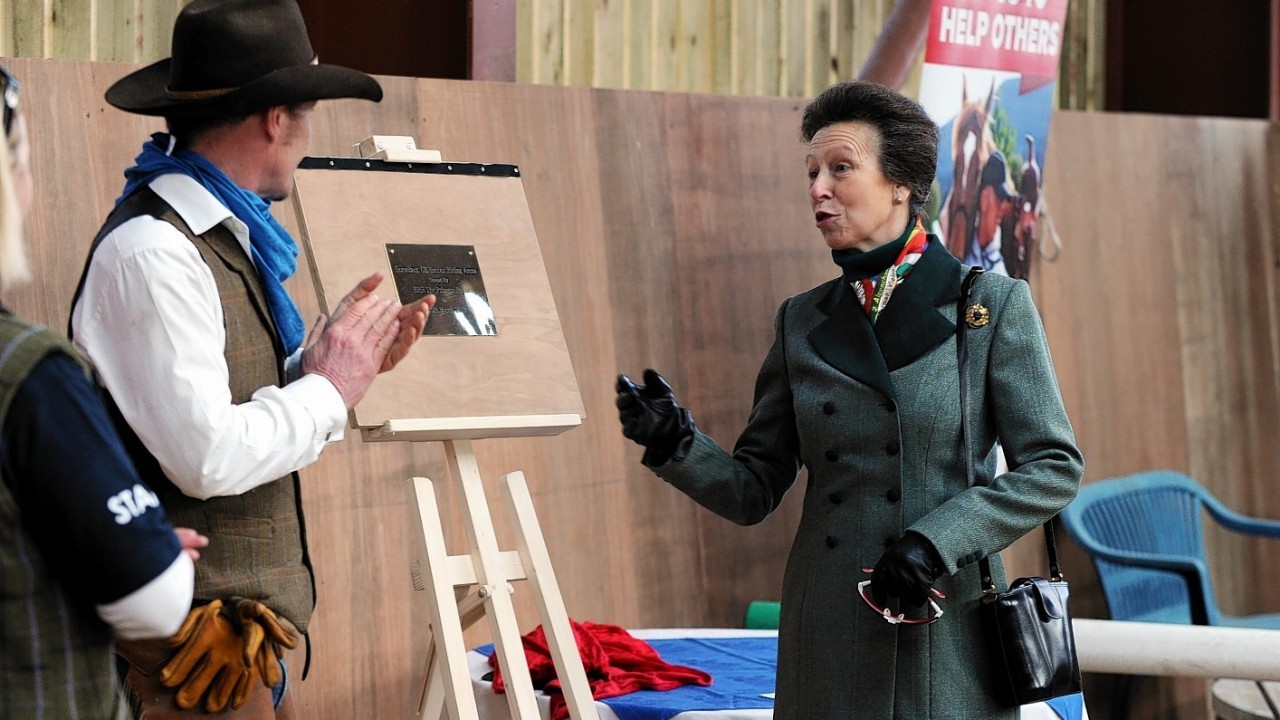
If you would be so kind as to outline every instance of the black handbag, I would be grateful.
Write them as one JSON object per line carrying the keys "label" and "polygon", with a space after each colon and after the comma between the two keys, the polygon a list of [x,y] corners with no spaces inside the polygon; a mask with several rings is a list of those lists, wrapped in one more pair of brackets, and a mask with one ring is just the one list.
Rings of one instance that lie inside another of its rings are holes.
{"label": "black handbag", "polygon": [[[998,699],[1005,705],[1012,707],[1081,692],[1081,679],[1069,609],[1069,589],[1059,567],[1051,519],[1043,524],[1051,578],[1034,577],[1014,579],[1007,592],[997,593],[988,559],[984,557],[979,562],[984,594],[980,606]],[[970,408],[967,371],[967,325],[982,326],[989,317],[987,309],[968,303],[974,283],[983,270],[974,267],[963,282],[957,313],[957,347],[962,407],[962,435],[968,486],[973,487],[975,480],[973,458],[968,449]]]}

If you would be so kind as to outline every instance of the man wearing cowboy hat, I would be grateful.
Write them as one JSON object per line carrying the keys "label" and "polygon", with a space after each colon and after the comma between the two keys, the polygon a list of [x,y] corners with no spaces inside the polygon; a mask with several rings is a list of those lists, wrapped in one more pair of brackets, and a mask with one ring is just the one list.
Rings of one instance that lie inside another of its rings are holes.
{"label": "man wearing cowboy hat", "polygon": [[305,546],[297,470],[315,461],[326,443],[341,439],[349,410],[363,396],[376,374],[394,367],[421,334],[433,297],[407,306],[373,294],[382,276],[366,277],[303,342],[305,325],[282,283],[297,270],[297,245],[268,212],[269,203],[289,195],[293,171],[307,150],[314,102],[332,98],[382,99],[377,81],[355,70],[318,63],[295,0],[194,0],[176,18],[171,56],[117,81],[106,93],[107,102],[127,112],[165,117],[170,133],[156,133],[127,171],[124,191],[94,242],[74,301],[69,334],[96,370],[138,470],[159,495],[175,524],[197,528],[211,539],[197,570],[194,609],[171,640],[121,644],[117,651],[130,664],[125,684],[146,720],[224,711],[233,718],[292,717],[282,654],[306,631],[314,603],[314,583]]}

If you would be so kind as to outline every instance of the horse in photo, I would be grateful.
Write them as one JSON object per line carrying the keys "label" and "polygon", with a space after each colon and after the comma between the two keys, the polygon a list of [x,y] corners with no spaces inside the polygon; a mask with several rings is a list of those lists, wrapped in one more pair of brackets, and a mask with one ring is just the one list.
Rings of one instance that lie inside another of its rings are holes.
{"label": "horse in photo", "polygon": [[1024,138],[1027,145],[1027,161],[1023,168],[1018,188],[1019,197],[1014,216],[1014,226],[1011,234],[1012,242],[1006,241],[1002,249],[1004,257],[1006,269],[1011,277],[1029,279],[1037,234],[1038,219],[1040,208],[1040,191],[1042,183],[1042,176],[1035,154],[1035,138],[1028,133]]}
{"label": "horse in photo", "polygon": [[943,235],[949,250],[958,258],[963,258],[977,225],[981,174],[991,154],[996,148],[989,122],[996,95],[996,84],[993,76],[990,90],[985,99],[969,99],[966,76],[962,80],[962,98],[961,107],[954,120],[952,133],[953,181],[942,210]]}

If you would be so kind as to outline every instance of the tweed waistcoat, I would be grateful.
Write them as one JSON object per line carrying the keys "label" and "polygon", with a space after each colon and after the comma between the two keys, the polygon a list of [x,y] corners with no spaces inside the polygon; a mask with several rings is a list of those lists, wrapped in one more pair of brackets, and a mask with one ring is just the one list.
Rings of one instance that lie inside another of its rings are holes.
{"label": "tweed waistcoat", "polygon": [[[10,489],[11,477],[0,479],[0,638],[0,718],[36,718],[47,720],[75,717],[100,720],[116,717],[124,709],[111,658],[111,632],[90,606],[74,603],[53,575],[24,526],[21,511]],[[6,313],[0,315],[0,428],[17,389],[45,356],[60,352],[79,359],[67,343],[46,330],[21,322]]]}
{"label": "tweed waistcoat", "polygon": [[[196,565],[195,598],[197,602],[236,596],[259,599],[305,632],[314,604],[314,584],[307,552],[297,473],[263,484],[241,495],[200,500],[184,495],[165,475],[161,467],[122,418],[114,402],[108,402],[124,443],[145,481],[156,490],[174,526],[193,527],[211,539]],[[117,207],[108,218],[90,250],[85,273],[101,240],[129,219],[146,215],[170,223],[191,241],[212,273],[222,302],[226,336],[224,354],[229,372],[232,403],[248,402],[256,389],[283,384],[283,352],[257,271],[233,233],[220,223],[201,235],[194,234],[178,213],[149,188],[141,188]]]}

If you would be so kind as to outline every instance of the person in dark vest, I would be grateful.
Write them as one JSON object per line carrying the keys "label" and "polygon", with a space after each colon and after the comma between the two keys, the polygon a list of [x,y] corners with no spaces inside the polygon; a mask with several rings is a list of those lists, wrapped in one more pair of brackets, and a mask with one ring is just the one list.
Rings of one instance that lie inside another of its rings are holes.
{"label": "person in dark vest", "polygon": [[[207,540],[190,529],[174,530],[154,493],[141,481],[117,435],[87,367],[64,339],[40,326],[21,321],[0,303],[0,700],[0,718],[40,720],[116,720],[126,711],[112,660],[111,639],[166,638],[175,632],[186,616],[192,597],[195,558]],[[26,126],[19,109],[19,82],[0,66],[0,98],[3,102],[3,137],[0,141],[0,288],[7,289],[30,276],[21,226],[35,199]]]}
{"label": "person in dark vest", "polygon": [[282,283],[296,272],[298,245],[269,213],[270,202],[288,197],[293,172],[309,148],[311,114],[318,100],[342,98],[381,100],[381,86],[363,72],[318,62],[295,0],[195,0],[182,9],[175,20],[171,57],[131,73],[107,89],[106,102],[126,112],[165,118],[168,132],[154,134],[128,170],[122,195],[93,242],[73,305],[69,335],[96,371],[138,467],[176,521],[197,527],[211,539],[196,572],[195,601],[187,622],[170,641],[119,644],[118,652],[128,663],[125,687],[148,720],[223,712],[226,718],[293,718],[284,654],[305,635],[314,605],[315,589],[306,543],[297,470],[316,461],[326,444],[342,439],[348,412],[364,395],[377,373],[393,368],[421,335],[433,297],[406,305],[373,294],[382,278],[377,272],[359,283],[304,340],[305,323]]}

